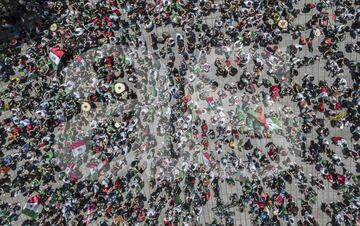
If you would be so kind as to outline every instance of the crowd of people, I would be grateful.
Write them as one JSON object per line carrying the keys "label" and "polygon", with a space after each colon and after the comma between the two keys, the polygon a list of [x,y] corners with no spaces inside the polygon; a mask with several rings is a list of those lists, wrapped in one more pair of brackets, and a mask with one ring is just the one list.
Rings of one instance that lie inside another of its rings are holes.
{"label": "crowd of people", "polygon": [[[359,155],[360,118],[360,62],[356,61],[360,50],[360,2],[356,0],[319,0],[314,2],[294,0],[157,0],[153,1],[137,0],[81,0],[39,1],[18,1],[17,13],[7,12],[1,14],[0,91],[0,188],[1,194],[0,225],[85,225],[89,224],[110,225],[320,225],[360,225]],[[26,19],[23,15],[34,15],[35,20],[25,26],[18,26]],[[324,198],[323,193],[332,194],[336,198],[329,200]],[[311,67],[320,68],[318,72],[309,73]],[[326,76],[320,76],[320,69]]]}

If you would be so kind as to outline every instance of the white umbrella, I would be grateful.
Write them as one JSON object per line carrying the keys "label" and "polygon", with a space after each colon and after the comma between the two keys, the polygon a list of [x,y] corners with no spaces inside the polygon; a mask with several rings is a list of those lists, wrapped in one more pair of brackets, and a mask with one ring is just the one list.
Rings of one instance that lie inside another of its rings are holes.
{"label": "white umbrella", "polygon": [[90,111],[91,107],[89,103],[85,102],[81,105],[81,110],[86,112]]}
{"label": "white umbrella", "polygon": [[115,93],[120,94],[122,93],[126,90],[126,86],[122,83],[119,83],[115,84]]}

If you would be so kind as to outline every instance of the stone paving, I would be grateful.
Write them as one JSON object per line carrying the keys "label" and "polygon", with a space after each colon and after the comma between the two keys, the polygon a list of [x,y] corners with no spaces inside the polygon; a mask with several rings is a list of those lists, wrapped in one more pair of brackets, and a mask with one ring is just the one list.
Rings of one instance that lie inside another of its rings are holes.
{"label": "stone paving", "polygon": [[[314,215],[320,225],[329,225],[330,218],[319,209],[322,201],[331,202],[339,199],[338,194],[331,188],[331,184],[325,181],[325,190],[317,190],[319,196],[314,207],[313,205]],[[321,60],[319,64],[299,69],[299,76],[294,78],[293,82],[301,84],[300,77],[306,73],[315,75],[315,81],[324,80],[331,84],[334,79],[329,76],[327,71],[323,70],[325,61]],[[221,192],[223,200],[229,200],[230,195],[241,191],[241,187],[238,180],[234,186],[225,183],[221,183]],[[211,210],[215,205],[216,201],[212,198],[204,208],[201,217],[201,225],[207,225],[213,217],[213,213]],[[210,72],[206,74],[204,79],[217,80],[220,86],[238,81],[236,77],[219,78],[215,76],[214,67],[211,67]],[[232,208],[235,213],[235,217],[236,225],[251,225],[250,216],[247,212],[242,213],[235,208]],[[312,165],[302,162],[301,158],[294,154],[291,159],[302,166],[306,174],[318,175],[318,171]],[[341,129],[337,129],[329,126],[330,130],[330,137],[335,136],[341,136],[350,141],[351,134],[348,127]],[[300,199],[305,198],[298,190],[296,182],[290,184],[286,184],[286,188],[295,198],[300,204]],[[20,196],[11,199],[8,194],[2,194],[1,202],[19,202],[23,208],[27,198]],[[139,157],[150,166],[152,159],[146,159],[146,153],[135,154],[133,152],[124,158],[129,162],[136,157]],[[178,28],[174,28],[168,26],[156,29],[155,33],[160,34],[166,31],[173,36],[178,32],[182,31]],[[295,44],[297,40],[292,40],[290,35],[285,34],[279,48],[284,49],[290,44]],[[277,106],[290,106],[298,112],[295,102],[292,102],[289,97],[280,100]],[[355,163],[353,159],[349,158],[343,161],[346,168],[355,174]],[[312,16],[309,13],[300,15],[295,23],[303,25]],[[313,56],[319,53],[316,47],[312,54],[306,48],[300,52],[299,56]],[[291,148],[292,144],[286,144],[284,137],[276,136],[271,139],[275,143],[283,143]],[[217,15],[212,15],[203,19],[209,24],[213,24]],[[345,71],[343,76],[351,86],[353,81],[348,71]],[[358,61],[359,54],[355,53],[350,54],[346,53],[347,58]],[[148,184],[149,181],[145,179],[145,187],[144,191],[146,195],[150,195],[151,190]],[[213,53],[206,57],[210,64],[219,56]],[[314,132],[308,135],[308,142],[317,137],[316,133]],[[225,100],[222,107],[226,110],[233,109]],[[347,37],[346,41],[342,42],[341,47],[346,43],[355,42],[353,38]],[[15,225],[19,225],[27,218],[22,214],[18,221]],[[205,104],[202,100],[196,99],[196,95],[193,95],[194,101],[198,101],[200,107]],[[264,141],[256,140],[255,145],[261,147],[264,145]],[[335,150],[341,157],[340,148],[331,145],[331,148]],[[314,46],[319,46],[321,40],[319,36],[314,42]],[[152,133],[156,133],[156,128],[157,120],[151,127]],[[201,78],[196,78],[192,84],[201,83]],[[119,176],[126,171],[126,168],[116,172]],[[246,151],[239,153],[239,155],[246,159]],[[239,98],[243,95],[243,91],[236,93]],[[151,175],[149,167],[144,175]],[[250,52],[250,49],[247,47],[242,50],[245,52]],[[150,43],[150,36],[143,37]],[[299,5],[300,6],[308,2],[303,0]],[[353,148],[354,143],[350,142],[350,148]],[[246,66],[251,70],[253,64]],[[52,185],[60,187],[61,183]],[[262,88],[257,91],[258,92],[262,91]],[[68,225],[72,225],[70,221]],[[58,180],[58,175],[55,176]],[[197,153],[193,151],[192,154]],[[122,158],[117,160],[119,162]],[[163,223],[159,222],[159,225]],[[94,222],[92,225],[96,225]]]}

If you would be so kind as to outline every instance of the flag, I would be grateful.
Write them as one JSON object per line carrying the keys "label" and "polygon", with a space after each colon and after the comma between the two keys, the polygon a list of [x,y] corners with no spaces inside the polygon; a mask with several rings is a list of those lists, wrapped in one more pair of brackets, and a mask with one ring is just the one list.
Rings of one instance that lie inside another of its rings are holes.
{"label": "flag", "polygon": [[146,217],[146,212],[145,211],[141,211],[138,215],[137,220],[138,222],[142,222],[145,221]]}
{"label": "flag", "polygon": [[182,100],[185,104],[186,103],[190,102],[192,98],[192,97],[190,94],[185,96],[182,98]]}
{"label": "flag", "polygon": [[41,196],[37,195],[30,198],[25,205],[23,211],[22,209],[22,213],[34,219],[38,217],[39,213],[42,211],[43,207],[40,203],[40,197]]}
{"label": "flag", "polygon": [[51,60],[57,65],[59,64],[61,59],[65,53],[60,47],[55,47],[53,48],[52,48],[49,54],[49,56],[50,60]]}
{"label": "flag", "polygon": [[97,164],[93,162],[91,162],[87,164],[87,168],[89,168],[90,172],[91,176],[92,175],[96,172],[97,168]]}
{"label": "flag", "polygon": [[95,203],[90,203],[92,204],[88,205],[87,210],[87,214],[91,214],[92,213],[96,210],[97,206]]}
{"label": "flag", "polygon": [[203,192],[203,195],[206,201],[208,201],[209,200],[211,195],[210,191],[207,191]]}
{"label": "flag", "polygon": [[232,66],[231,63],[230,59],[229,58],[225,60],[226,66],[229,68]]}
{"label": "flag", "polygon": [[79,177],[74,174],[70,173],[69,176],[71,182],[76,183],[78,181]]}
{"label": "flag", "polygon": [[118,18],[118,16],[121,16],[121,13],[120,9],[116,8],[113,8],[112,12],[117,16],[110,16],[110,18]]}
{"label": "flag", "polygon": [[212,97],[207,97],[206,100],[209,105],[211,108],[215,107],[215,99]]}
{"label": "flag", "polygon": [[172,226],[172,225],[171,221],[166,218],[164,218],[163,223],[165,226]]}
{"label": "flag", "polygon": [[274,155],[275,154],[275,150],[274,149],[270,149],[268,152],[269,157],[271,157],[271,159]]}
{"label": "flag", "polygon": [[261,123],[261,124],[266,126],[267,125],[266,120],[266,118],[263,112],[263,111],[262,107],[258,106],[256,109],[255,119],[260,123]]}
{"label": "flag", "polygon": [[5,173],[9,172],[11,168],[8,166],[3,166],[1,167],[0,168],[0,173]]}
{"label": "flag", "polygon": [[172,208],[170,209],[174,208],[174,203],[175,205],[174,201],[174,197],[173,196],[170,200],[170,204],[168,205]]}
{"label": "flag", "polygon": [[222,46],[222,50],[225,52],[230,53],[232,52],[232,48],[231,48],[227,46]]}
{"label": "flag", "polygon": [[281,90],[279,86],[271,86],[270,90],[271,90],[272,93],[279,93]]}
{"label": "flag", "polygon": [[345,184],[345,176],[338,174],[337,177],[337,181],[342,184]]}
{"label": "flag", "polygon": [[332,141],[336,146],[347,147],[347,142],[344,138],[337,136],[335,136],[331,138]]}
{"label": "flag", "polygon": [[86,151],[86,144],[84,140],[79,140],[71,144],[69,145],[71,146],[69,146],[74,157],[76,157],[82,154]]}
{"label": "flag", "polygon": [[257,204],[260,209],[264,209],[266,206],[267,205],[263,202],[258,202]]}
{"label": "flag", "polygon": [[258,122],[266,128],[272,130],[278,130],[282,128],[282,124],[281,120],[276,117],[268,118],[265,117],[264,112],[262,107],[258,106],[255,111],[253,110],[249,110],[248,113],[249,114],[255,118],[257,122]]}
{"label": "flag", "polygon": [[211,155],[210,157],[209,153],[205,152],[203,155],[203,158],[205,165],[209,165],[209,164],[211,160]]}
{"label": "flag", "polygon": [[94,175],[99,172],[100,172],[103,167],[108,164],[108,160],[104,160],[102,161],[98,164],[97,164],[93,162],[91,162],[87,164],[87,168],[91,169],[90,170],[90,174],[92,175]]}
{"label": "flag", "polygon": [[279,194],[276,199],[276,200],[280,205],[284,200],[284,196],[281,194]]}
{"label": "flag", "polygon": [[106,158],[105,160],[102,160],[98,166],[98,170],[100,170],[108,164],[109,164],[109,162]]}
{"label": "flag", "polygon": [[327,98],[328,96],[328,91],[326,87],[322,86],[321,88],[320,86],[321,92],[320,97],[323,98]]}
{"label": "flag", "polygon": [[268,118],[266,122],[267,128],[269,128],[271,130],[277,130],[282,129],[282,124],[281,120],[275,117],[271,118]]}
{"label": "flag", "polygon": [[332,183],[333,181],[333,176],[331,174],[327,174],[326,176],[325,174],[325,177],[328,181]]}
{"label": "flag", "polygon": [[175,205],[177,205],[181,204],[181,200],[180,195],[179,193],[175,193],[174,196],[174,201]]}

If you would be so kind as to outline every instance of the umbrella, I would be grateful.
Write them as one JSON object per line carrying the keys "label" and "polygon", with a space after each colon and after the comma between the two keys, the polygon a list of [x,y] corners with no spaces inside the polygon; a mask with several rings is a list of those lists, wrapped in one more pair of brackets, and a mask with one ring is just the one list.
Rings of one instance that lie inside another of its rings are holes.
{"label": "umbrella", "polygon": [[122,93],[126,90],[126,86],[122,83],[119,83],[115,84],[115,93],[120,94]]}
{"label": "umbrella", "polygon": [[81,105],[81,110],[86,112],[90,111],[91,107],[89,103],[85,102]]}
{"label": "umbrella", "polygon": [[278,26],[283,29],[286,29],[288,26],[288,22],[285,20],[281,20],[278,22]]}
{"label": "umbrella", "polygon": [[52,24],[50,27],[50,31],[55,32],[56,31],[58,27],[56,23]]}

